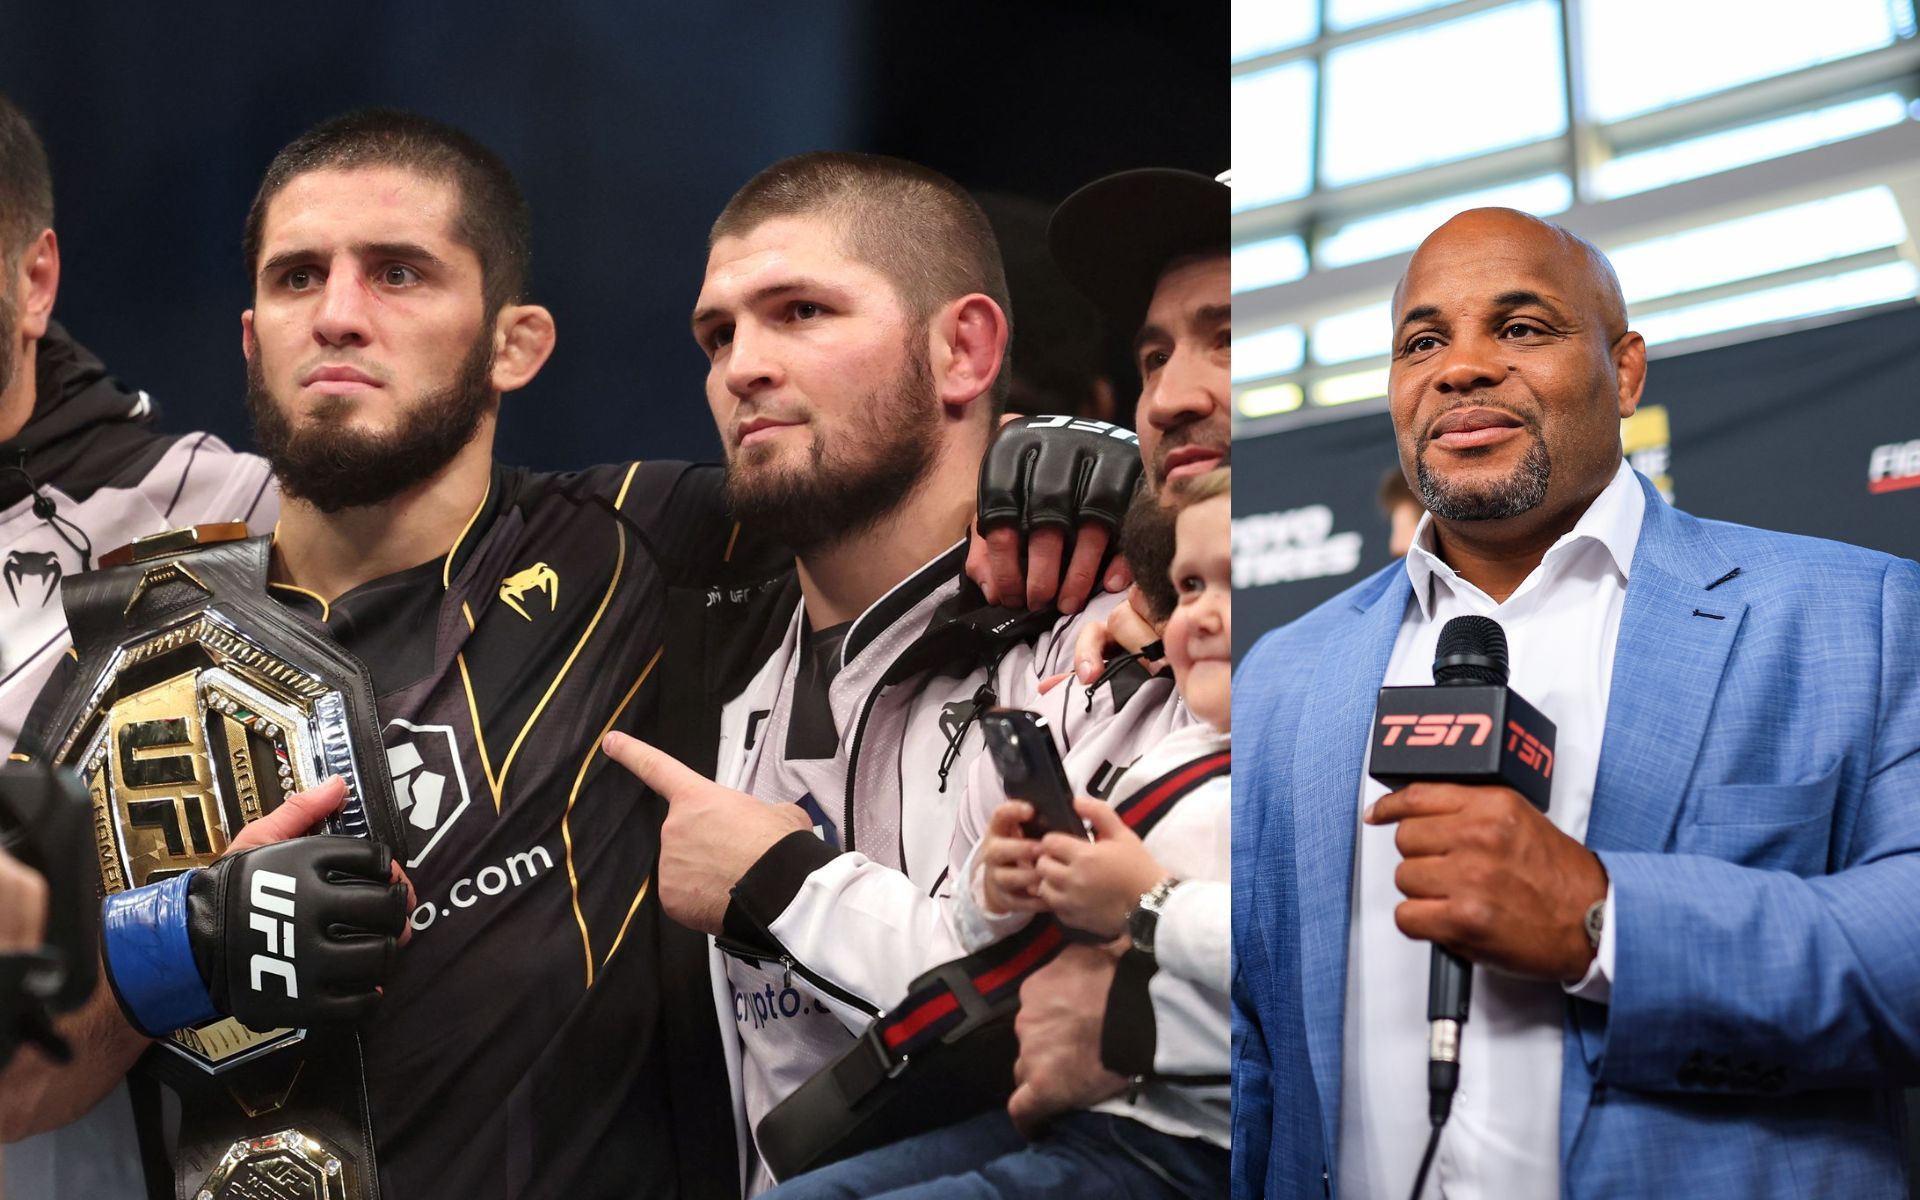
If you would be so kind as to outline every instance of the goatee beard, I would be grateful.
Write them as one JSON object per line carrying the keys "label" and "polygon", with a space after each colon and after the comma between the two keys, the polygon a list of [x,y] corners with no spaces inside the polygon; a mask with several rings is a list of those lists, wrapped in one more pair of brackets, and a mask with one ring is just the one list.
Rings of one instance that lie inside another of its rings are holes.
{"label": "goatee beard", "polygon": [[1423,450],[1416,462],[1417,483],[1422,505],[1437,518],[1460,522],[1502,520],[1518,516],[1539,506],[1545,500],[1551,475],[1551,461],[1544,440],[1534,432],[1527,453],[1507,477],[1487,485],[1471,488],[1452,484],[1430,474]]}
{"label": "goatee beard", "polygon": [[328,396],[314,403],[310,419],[296,426],[267,390],[258,352],[248,363],[247,405],[259,451],[267,458],[284,493],[327,513],[382,504],[436,475],[475,438],[482,418],[495,410],[498,399],[491,386],[491,331],[483,331],[447,387],[420,397],[399,414],[397,428],[381,435],[343,426],[351,402]]}
{"label": "goatee beard", "polygon": [[902,372],[891,385],[867,396],[830,449],[816,432],[804,467],[751,469],[758,449],[735,450],[728,463],[725,497],[736,518],[802,556],[840,543],[867,531],[903,503],[929,472],[934,461],[939,414],[925,348],[910,339]]}

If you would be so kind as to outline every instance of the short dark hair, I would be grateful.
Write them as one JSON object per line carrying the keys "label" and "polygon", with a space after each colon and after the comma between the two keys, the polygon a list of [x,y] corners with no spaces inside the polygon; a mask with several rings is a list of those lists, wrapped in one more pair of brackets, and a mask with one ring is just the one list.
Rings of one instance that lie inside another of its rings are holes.
{"label": "short dark hair", "polygon": [[[745,236],[772,218],[826,215],[838,221],[848,254],[883,274],[893,284],[916,321],[925,322],[944,303],[972,293],[984,294],[1000,307],[1011,327],[1013,316],[1003,263],[993,230],[976,199],[951,179],[922,165],[886,156],[853,152],[819,151],[786,158],[759,172],[732,197],[712,226],[708,248],[727,236]],[[1003,404],[1012,380],[1010,364],[1004,361],[989,394],[996,412]]]}
{"label": "short dark hair", "polygon": [[531,222],[529,208],[508,167],[497,155],[461,130],[421,115],[389,109],[363,109],[329,119],[303,133],[273,158],[248,212],[243,233],[243,248],[250,278],[257,274],[266,212],[271,200],[297,176],[316,171],[395,167],[454,184],[461,200],[453,234],[479,256],[488,313],[525,298],[531,267]]}
{"label": "short dark hair", "polygon": [[51,174],[44,146],[24,114],[4,96],[0,94],[0,259],[11,273],[28,243],[53,224],[53,194]]}

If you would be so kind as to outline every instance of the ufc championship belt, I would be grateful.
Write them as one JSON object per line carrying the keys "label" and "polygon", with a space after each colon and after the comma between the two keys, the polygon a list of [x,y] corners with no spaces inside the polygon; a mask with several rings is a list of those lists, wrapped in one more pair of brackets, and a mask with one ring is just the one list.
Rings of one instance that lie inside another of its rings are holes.
{"label": "ufc championship belt", "polygon": [[[160,533],[101,558],[101,569],[66,580],[63,598],[78,659],[77,679],[60,703],[48,742],[54,763],[77,771],[90,794],[103,894],[138,887],[214,863],[243,826],[274,810],[289,796],[339,774],[348,784],[346,808],[327,823],[327,831],[377,839],[405,858],[369,677],[360,661],[272,600],[267,593],[270,538],[247,538],[246,526],[233,523]],[[154,1045],[139,1064],[180,1095],[183,1118],[174,1163],[177,1200],[374,1200],[378,1186],[359,1035],[351,1028],[255,1031],[228,1017],[177,1031]]]}

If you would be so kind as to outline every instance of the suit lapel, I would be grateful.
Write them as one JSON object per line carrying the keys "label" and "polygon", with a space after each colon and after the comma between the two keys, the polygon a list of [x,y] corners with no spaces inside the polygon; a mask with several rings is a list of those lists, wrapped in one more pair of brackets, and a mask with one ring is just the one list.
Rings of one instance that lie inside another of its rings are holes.
{"label": "suit lapel", "polygon": [[1352,868],[1361,768],[1377,697],[1412,590],[1405,570],[1396,570],[1370,598],[1358,597],[1349,621],[1328,637],[1301,706],[1293,758],[1294,862],[1300,898],[1303,1007],[1312,1067],[1329,1154],[1333,1152],[1338,1117]]}
{"label": "suit lapel", "polygon": [[1586,844],[1595,849],[1660,850],[1666,845],[1683,789],[1691,775],[1732,645],[1747,610],[1736,585],[1709,591],[1708,586],[1735,568],[1709,539],[1701,522],[1668,506],[1649,490],[1646,516],[1626,594],[1617,643],[1606,722]]}

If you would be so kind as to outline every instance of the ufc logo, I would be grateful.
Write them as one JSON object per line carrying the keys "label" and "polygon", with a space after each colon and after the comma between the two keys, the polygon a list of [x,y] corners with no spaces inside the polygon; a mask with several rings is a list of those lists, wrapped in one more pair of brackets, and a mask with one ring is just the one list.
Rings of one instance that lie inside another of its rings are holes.
{"label": "ufc logo", "polygon": [[1102,421],[1058,415],[1030,417],[1027,422],[1027,428],[1039,430],[1063,428],[1105,435],[1130,444],[1138,445],[1137,435],[1128,430]]}
{"label": "ufc logo", "polygon": [[1458,744],[1463,733],[1470,728],[1475,731],[1469,746],[1481,746],[1489,739],[1493,725],[1491,717],[1481,713],[1443,714],[1425,714],[1382,715],[1381,724],[1387,729],[1381,745],[1389,747],[1398,743],[1402,730],[1412,727],[1405,744],[1411,748],[1441,745],[1452,746]]}
{"label": "ufc logo", "polygon": [[265,934],[267,952],[253,954],[249,961],[250,985],[253,991],[264,993],[263,977],[271,975],[281,980],[286,998],[298,999],[297,978],[293,961],[295,946],[294,928],[291,920],[277,920],[273,914],[290,919],[295,913],[294,896],[297,881],[291,876],[261,869],[252,875],[250,901],[253,910],[249,915],[249,928]]}
{"label": "ufc logo", "polygon": [[1550,779],[1553,762],[1553,751],[1514,722],[1510,720],[1506,725],[1510,735],[1506,748],[1517,755],[1520,761],[1537,770],[1545,778]]}

